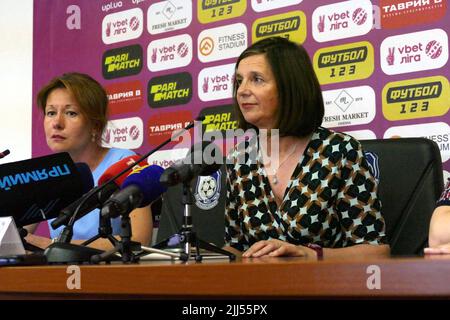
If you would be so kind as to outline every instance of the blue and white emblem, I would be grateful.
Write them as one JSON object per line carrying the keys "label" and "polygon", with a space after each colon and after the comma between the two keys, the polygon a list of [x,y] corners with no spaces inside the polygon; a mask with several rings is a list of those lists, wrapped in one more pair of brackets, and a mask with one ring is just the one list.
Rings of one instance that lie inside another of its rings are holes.
{"label": "blue and white emblem", "polygon": [[380,179],[379,156],[373,152],[369,151],[364,151],[364,155],[368,163],[369,169],[372,174],[374,177],[377,183],[379,183]]}
{"label": "blue and white emblem", "polygon": [[194,194],[196,201],[196,206],[204,210],[208,210],[213,208],[218,205],[220,195],[221,187],[221,171],[219,170],[213,174],[209,176],[199,176],[197,182]]}

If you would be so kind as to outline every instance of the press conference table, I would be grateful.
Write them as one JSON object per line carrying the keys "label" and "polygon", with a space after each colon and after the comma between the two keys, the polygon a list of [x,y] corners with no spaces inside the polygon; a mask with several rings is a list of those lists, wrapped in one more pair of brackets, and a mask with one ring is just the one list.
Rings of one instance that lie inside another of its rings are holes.
{"label": "press conference table", "polygon": [[[343,298],[373,298],[417,298],[450,297],[450,256],[437,256],[433,257],[413,257],[325,259],[321,261],[307,260],[303,258],[273,258],[245,259],[232,262],[225,260],[205,260],[199,264],[192,260],[185,263],[174,261],[143,261],[138,264],[80,265],[80,289],[69,290],[66,283],[72,274],[67,272],[67,265],[16,267],[0,267],[0,299],[56,299],[74,298],[79,299],[102,298],[273,298],[328,298],[332,297]],[[373,278],[379,270],[380,289],[373,288]]]}

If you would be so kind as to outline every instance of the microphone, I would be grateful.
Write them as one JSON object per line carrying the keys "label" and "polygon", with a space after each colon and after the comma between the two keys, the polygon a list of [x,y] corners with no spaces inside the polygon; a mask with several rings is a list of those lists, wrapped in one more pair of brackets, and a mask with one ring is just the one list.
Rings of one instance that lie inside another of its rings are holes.
{"label": "microphone", "polygon": [[10,150],[8,149],[4,150],[6,151],[0,152],[0,159],[4,158],[5,157],[10,154]]}
{"label": "microphone", "polygon": [[164,171],[162,167],[155,165],[146,165],[132,172],[125,180],[120,191],[113,195],[106,203],[100,212],[103,217],[117,218],[120,215],[125,215],[127,214],[136,208],[145,207],[154,201],[167,190],[159,181],[161,176]]}
{"label": "microphone", "polygon": [[109,199],[112,194],[117,191],[124,181],[127,176],[123,175],[109,183],[110,180],[124,169],[127,169],[126,173],[130,173],[136,165],[130,169],[130,165],[136,164],[136,160],[141,157],[137,155],[133,155],[122,159],[111,166],[105,171],[98,181],[99,186],[92,189],[89,193],[84,195],[80,198],[61,210],[59,217],[52,221],[51,225],[53,229],[56,229],[63,225],[68,225],[75,213],[72,224],[77,220],[81,218],[96,208],[101,208],[105,202]]}
{"label": "microphone", "polygon": [[0,202],[2,205],[0,208],[0,216],[12,216],[19,227],[54,218],[58,215],[61,209],[65,207],[79,197],[93,186],[93,180],[92,175],[87,165],[82,163],[74,164],[69,154],[64,152],[37,158],[4,164],[0,166]]}
{"label": "microphone", "polygon": [[182,160],[177,161],[170,167],[165,170],[160,179],[161,184],[167,187],[176,185],[179,183],[183,183],[188,182],[199,175],[204,176],[210,175],[219,170],[224,161],[223,157],[217,145],[208,141],[203,141],[200,143],[194,144],[186,157]]}

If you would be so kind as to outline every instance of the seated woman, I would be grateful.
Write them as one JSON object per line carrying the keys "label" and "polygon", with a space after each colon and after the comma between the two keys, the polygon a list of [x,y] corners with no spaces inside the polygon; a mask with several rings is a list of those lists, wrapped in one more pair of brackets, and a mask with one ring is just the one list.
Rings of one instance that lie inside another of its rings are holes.
{"label": "seated woman", "polygon": [[[321,89],[308,55],[304,48],[284,38],[274,37],[256,42],[242,53],[236,63],[234,98],[239,127],[244,130],[253,129],[257,137],[245,143],[245,150],[238,145],[227,157],[226,249],[243,257],[282,256],[301,256],[324,257],[351,255],[387,255],[390,248],[386,245],[385,222],[380,212],[381,204],[377,196],[377,183],[369,170],[360,143],[350,136],[321,127],[324,110]],[[268,153],[275,138],[280,148]],[[268,141],[262,141],[263,133],[268,137]],[[277,151],[279,162],[274,160]]]}
{"label": "seated woman", "polygon": [[[93,175],[95,186],[106,169],[120,160],[135,153],[129,150],[113,148],[106,148],[101,145],[101,136],[107,123],[107,113],[108,99],[105,90],[96,80],[85,74],[77,73],[68,73],[53,79],[39,91],[37,98],[38,107],[42,110],[44,117],[43,123],[47,143],[50,149],[55,152],[68,152],[74,162],[83,162],[88,165]],[[152,231],[152,219],[150,206],[136,209],[130,213],[133,235],[132,240],[148,245],[151,239]],[[73,235],[74,243],[79,244],[98,234],[99,220],[99,210],[94,210],[77,221],[74,226]],[[26,227],[30,233],[26,238],[27,242],[45,249],[51,243],[51,239],[31,234],[35,230],[36,225]],[[112,247],[111,243],[106,239],[101,238],[92,243],[92,246],[101,249],[108,249]],[[120,217],[112,220],[113,233],[118,234],[120,230]],[[53,230],[50,224],[52,220],[49,220],[50,234],[53,239],[57,238],[62,231],[63,227]]]}
{"label": "seated woman", "polygon": [[429,247],[424,250],[425,254],[450,254],[450,177],[440,198],[437,202],[436,207],[434,211],[430,222],[429,235]]}

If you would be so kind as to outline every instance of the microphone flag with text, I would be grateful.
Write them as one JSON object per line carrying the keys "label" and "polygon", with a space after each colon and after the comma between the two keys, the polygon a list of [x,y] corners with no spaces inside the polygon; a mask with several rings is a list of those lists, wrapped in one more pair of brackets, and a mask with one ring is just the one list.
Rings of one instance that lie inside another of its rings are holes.
{"label": "microphone flag with text", "polygon": [[139,208],[147,206],[160,197],[167,189],[159,181],[164,169],[157,165],[146,165],[134,170],[124,181],[122,185],[121,190],[114,194],[105,204],[101,211],[102,216],[107,217],[114,218],[120,215],[126,215],[136,208]]}
{"label": "microphone flag with text", "polygon": [[[105,202],[109,199],[114,192],[118,191],[129,173],[140,165],[135,165],[134,167],[130,167],[131,165],[136,163],[136,161],[140,159],[140,155],[133,155],[122,159],[109,167],[98,180],[98,186],[77,200],[72,203],[61,211],[59,217],[52,221],[51,225],[53,229],[57,229],[62,225],[67,225],[76,212],[73,222],[81,218],[96,208],[101,208]],[[125,174],[118,177],[115,180],[109,181],[126,168],[130,168]],[[147,161],[141,161],[141,165],[145,165]],[[99,188],[107,183],[107,185],[100,189]],[[78,208],[81,203],[82,207]]]}
{"label": "microphone flag with text", "polygon": [[68,153],[64,152],[16,162],[12,162],[0,165],[0,216],[12,216],[17,226],[23,226],[57,217],[61,209],[64,208],[93,187],[93,178],[88,166],[83,163],[79,163],[75,164]]}
{"label": "microphone flag with text", "polygon": [[219,146],[209,141],[203,141],[193,145],[185,158],[177,161],[171,166],[165,170],[160,179],[161,184],[168,187],[176,185],[180,183],[185,183],[190,181],[197,176],[207,176],[212,174],[219,170],[224,161],[224,159],[220,150]]}

